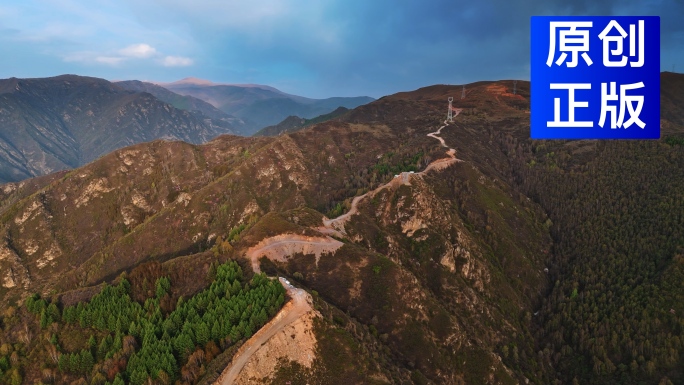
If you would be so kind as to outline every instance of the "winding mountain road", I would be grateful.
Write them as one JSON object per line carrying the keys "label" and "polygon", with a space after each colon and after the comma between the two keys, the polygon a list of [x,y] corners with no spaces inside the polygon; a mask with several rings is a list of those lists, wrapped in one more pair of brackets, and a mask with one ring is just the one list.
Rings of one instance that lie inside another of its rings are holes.
{"label": "winding mountain road", "polygon": [[239,349],[226,369],[215,383],[221,385],[230,385],[234,384],[236,379],[253,354],[257,351],[273,336],[308,312],[312,310],[310,296],[306,291],[294,287],[284,278],[280,276],[279,281],[286,289],[291,299],[279,312],[276,316],[258,331]]}
{"label": "winding mountain road", "polygon": [[[438,136],[443,128],[449,125],[445,120],[444,124],[436,131],[426,135],[440,141],[442,146],[449,149],[446,154],[450,157],[436,160],[430,163],[423,171],[416,173],[412,173],[404,172],[393,180],[371,191],[359,196],[355,197],[352,201],[350,210],[346,213],[332,219],[326,219],[323,221],[324,227],[337,230],[344,233],[344,225],[349,218],[358,212],[358,205],[362,200],[368,196],[372,197],[382,190],[400,181],[405,184],[410,182],[410,176],[415,175],[420,176],[432,170],[440,170],[456,162],[461,162],[455,156],[455,149],[448,147],[444,139]],[[462,109],[454,109],[454,117],[458,116]]]}
{"label": "winding mountain road", "polygon": [[[248,340],[238,351],[231,362],[214,384],[219,385],[233,385],[240,372],[249,361],[253,354],[257,351],[274,335],[298,319],[311,310],[311,297],[306,291],[294,287],[284,278],[280,276],[279,281],[286,289],[291,299],[278,313],[277,315]],[[250,259],[253,270],[257,273],[261,271],[257,260],[263,256],[272,260],[284,262],[288,256],[298,252],[306,254],[315,254],[317,263],[321,254],[337,250],[343,243],[329,236],[321,237],[309,237],[293,234],[283,234],[265,239],[247,250],[246,256]],[[322,227],[318,229],[322,234],[338,235],[345,233],[344,226],[347,220],[358,212],[358,204],[367,196],[373,196],[383,189],[392,185],[410,183],[410,175],[422,175],[432,170],[440,170],[454,163],[462,161],[455,157],[456,150],[448,147],[443,138],[439,137],[442,129],[448,126],[448,121],[437,130],[426,135],[439,141],[443,147],[448,148],[447,154],[449,157],[436,160],[430,163],[421,173],[403,173],[389,182],[368,193],[355,197],[348,212],[332,219],[324,219]],[[462,109],[454,109],[454,118],[460,113]]]}

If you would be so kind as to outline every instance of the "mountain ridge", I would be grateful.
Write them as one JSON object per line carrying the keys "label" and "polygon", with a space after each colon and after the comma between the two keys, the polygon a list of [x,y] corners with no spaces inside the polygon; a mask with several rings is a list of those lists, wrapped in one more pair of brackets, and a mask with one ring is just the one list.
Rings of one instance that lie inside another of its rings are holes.
{"label": "mountain ridge", "polygon": [[228,122],[217,121],[213,124],[202,116],[178,109],[160,101],[149,93],[133,93],[103,79],[70,75],[63,75],[50,78],[19,79],[15,78],[0,80],[0,124],[3,128],[0,146],[0,158],[3,166],[0,170],[0,181],[14,181],[63,169],[73,168],[89,162],[115,149],[135,143],[159,138],[184,140],[196,143],[204,142],[220,134],[233,132]]}
{"label": "mountain ridge", "polygon": [[222,121],[226,123],[228,128],[232,130],[236,134],[240,134],[240,127],[244,125],[244,122],[234,116],[227,114],[204,101],[190,96],[185,96],[177,94],[161,86],[151,83],[143,82],[135,80],[117,81],[115,84],[127,90],[137,92],[146,92],[151,94],[160,100],[182,110],[196,111],[205,116],[200,118],[207,117],[215,121]]}
{"label": "mountain ridge", "polygon": [[369,102],[375,99],[368,97],[334,97],[323,99],[314,99],[285,93],[272,87],[265,88],[253,86],[246,87],[234,85],[181,83],[177,84],[170,83],[164,86],[168,89],[178,94],[191,96],[201,99],[228,114],[233,115],[245,121],[248,126],[245,131],[249,136],[264,127],[277,124],[288,116],[295,115],[308,119],[334,111],[337,107],[353,108]]}
{"label": "mountain ridge", "polygon": [[[136,276],[130,288],[152,310],[156,304],[150,282],[167,273],[175,294],[191,295],[211,283],[211,264],[234,259],[249,276],[252,270],[286,278],[309,294],[320,316],[306,329],[315,339],[315,358],[310,367],[287,360],[259,370],[266,383],[499,383],[676,383],[684,379],[680,339],[684,310],[682,248],[684,223],[679,211],[684,183],[679,167],[684,161],[681,144],[675,141],[534,141],[529,138],[529,82],[518,81],[516,94],[512,94],[513,80],[470,83],[466,98],[453,101],[460,112],[445,128],[447,97],[460,94],[461,86],[436,85],[388,96],[350,111],[338,118],[275,137],[220,136],[202,145],[157,140],[121,149],[72,171],[0,186],[0,302],[14,305],[36,291],[60,310],[60,293],[76,289],[69,302],[88,301],[102,284]],[[0,342],[18,348],[9,373],[21,370],[28,382],[40,380],[39,360],[49,361],[49,333],[41,333],[41,316],[21,307],[4,316]],[[225,355],[206,365],[206,374],[186,382],[211,383],[229,363],[238,344],[249,341],[246,337],[191,346],[215,358],[214,344]],[[684,136],[677,105],[682,88],[675,77],[662,85],[664,136]],[[60,343],[100,330],[55,322],[47,326]],[[277,252],[276,240],[295,239],[302,241],[327,239],[329,253],[299,247]],[[47,368],[62,383],[78,380],[78,375],[60,372],[49,362]],[[68,355],[88,348],[87,340],[69,341]],[[138,345],[116,357],[128,360],[142,350]],[[267,342],[282,352],[291,338]],[[258,249],[266,245],[271,258],[259,258]],[[25,326],[34,338],[21,346]],[[174,374],[191,373],[189,363]],[[106,374],[97,365],[89,375]]]}
{"label": "mountain ridge", "polygon": [[321,115],[311,119],[306,119],[293,115],[289,116],[275,126],[267,126],[256,132],[253,136],[276,136],[285,133],[292,133],[307,127],[308,126],[337,118],[351,110],[344,107],[338,107],[337,109],[327,114]]}
{"label": "mountain ridge", "polygon": [[280,93],[284,93],[274,87],[269,86],[260,84],[244,83],[225,83],[221,82],[217,83],[210,80],[202,79],[194,77],[187,77],[185,78],[171,82],[161,82],[149,81],[149,83],[155,84],[163,87],[168,86],[190,85],[205,86],[209,86],[220,85],[241,87],[248,88],[262,88],[262,89],[275,91]]}

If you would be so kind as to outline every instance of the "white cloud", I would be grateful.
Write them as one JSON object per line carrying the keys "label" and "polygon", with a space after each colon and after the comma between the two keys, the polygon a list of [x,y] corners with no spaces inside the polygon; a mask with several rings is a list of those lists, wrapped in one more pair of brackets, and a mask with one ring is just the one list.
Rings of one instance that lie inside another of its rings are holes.
{"label": "white cloud", "polygon": [[126,57],[137,58],[149,58],[154,56],[158,54],[157,50],[153,47],[147,44],[135,44],[119,50],[119,54]]}
{"label": "white cloud", "polygon": [[181,56],[164,56],[153,47],[148,44],[134,44],[118,50],[96,51],[84,51],[68,53],[61,56],[65,62],[79,62],[87,64],[101,64],[111,66],[117,66],[136,59],[145,60],[156,58],[154,62],[159,65],[167,67],[184,67],[194,65],[194,60],[190,58]]}
{"label": "white cloud", "polygon": [[167,67],[179,67],[190,66],[195,62],[190,58],[178,56],[167,56],[162,60],[162,65],[166,66]]}
{"label": "white cloud", "polygon": [[110,55],[91,51],[82,51],[80,52],[75,52],[62,55],[62,59],[66,62],[78,62],[86,64],[103,64],[111,66],[116,66],[129,59],[124,57],[114,55]]}

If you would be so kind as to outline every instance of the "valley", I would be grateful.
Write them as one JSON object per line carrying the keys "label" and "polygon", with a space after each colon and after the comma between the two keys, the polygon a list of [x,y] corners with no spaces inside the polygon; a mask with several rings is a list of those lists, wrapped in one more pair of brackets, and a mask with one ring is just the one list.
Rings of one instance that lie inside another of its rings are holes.
{"label": "valley", "polygon": [[82,166],[120,148],[154,140],[178,140],[194,144],[203,144],[222,134],[251,135],[268,125],[277,123],[288,116],[298,114],[311,124],[336,116],[347,107],[352,108],[374,100],[366,97],[352,98],[336,97],[318,100],[284,93],[272,87],[244,85],[221,85],[193,80],[176,82],[165,85],[168,89],[152,83],[134,80],[110,82],[103,79],[72,75],[62,75],[49,78],[21,79],[16,78],[0,79],[0,126],[3,130],[0,140],[0,183],[14,182]]}
{"label": "valley", "polygon": [[243,123],[242,130],[245,135],[252,135],[269,126],[277,124],[291,116],[301,119],[311,119],[323,115],[328,114],[341,107],[345,109],[352,108],[371,102],[373,98],[363,96],[355,97],[334,97],[323,99],[314,99],[286,93],[272,87],[258,84],[217,84],[201,79],[187,78],[176,82],[159,84],[167,89],[183,96],[196,98],[210,104],[223,112],[242,119]]}

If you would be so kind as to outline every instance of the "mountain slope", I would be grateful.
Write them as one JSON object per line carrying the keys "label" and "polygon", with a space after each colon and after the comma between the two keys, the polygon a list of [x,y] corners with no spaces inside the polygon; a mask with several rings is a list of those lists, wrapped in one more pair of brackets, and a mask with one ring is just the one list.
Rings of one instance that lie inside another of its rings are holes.
{"label": "mountain slope", "polygon": [[264,127],[276,124],[291,115],[299,116],[307,119],[332,112],[338,107],[353,108],[370,102],[375,99],[368,97],[335,97],[324,99],[312,99],[284,93],[271,87],[255,85],[220,85],[194,81],[182,82],[162,84],[162,86],[178,94],[191,96],[205,101],[226,113],[243,119],[247,125],[246,133],[250,135]]}
{"label": "mountain slope", "polygon": [[[459,87],[435,86],[389,96],[357,108],[342,117],[288,135],[252,138],[224,136],[202,145],[157,141],[121,149],[72,172],[3,186],[0,198],[0,298],[5,308],[35,291],[61,307],[90,299],[103,281],[138,276],[131,289],[148,309],[155,310],[150,274],[150,262],[162,264],[156,276],[169,275],[175,296],[196,294],[211,282],[211,263],[236,259],[244,270],[283,276],[310,293],[316,313],[287,333],[308,336],[309,362],[295,352],[301,339],[275,337],[264,344],[274,355],[291,352],[265,366],[245,365],[251,375],[270,383],[538,383],[681,383],[684,291],[681,286],[684,218],[680,211],[684,181],[677,165],[684,163],[683,146],[667,142],[530,141],[529,136],[529,83],[518,81],[518,94],[511,94],[513,81],[471,83],[466,98],[454,102],[461,112],[445,127],[446,97],[461,94]],[[68,336],[101,333],[91,327],[56,322],[40,329],[42,316],[22,307],[6,311],[2,323],[0,359],[16,353],[3,370],[37,380],[41,361],[59,383],[75,380],[72,375],[59,372],[47,349],[52,332],[66,354],[88,349],[88,341]],[[187,383],[212,383],[231,362],[237,338],[189,343],[206,358],[204,376],[178,368]],[[132,374],[106,360],[90,368],[88,375]],[[684,134],[677,112],[662,111],[672,136]],[[675,81],[664,83],[662,97],[673,104],[681,91]],[[135,339],[117,357],[132,357],[144,339]],[[167,301],[168,312],[173,310],[175,301]],[[239,343],[251,341],[239,333]]]}
{"label": "mountain slope", "polygon": [[284,120],[276,125],[265,127],[254,134],[254,136],[276,136],[285,133],[292,133],[311,125],[327,121],[342,116],[350,110],[342,106],[337,108],[337,109],[330,113],[318,116],[311,119],[306,119],[295,116],[289,116]]}
{"label": "mountain slope", "polygon": [[[267,237],[292,233],[315,237],[324,220],[321,214],[305,206],[334,214],[345,201],[359,192],[372,190],[391,179],[395,170],[417,170],[433,160],[444,157],[444,150],[427,134],[437,129],[442,113],[417,114],[396,124],[326,122],[301,133],[271,138],[245,138],[224,136],[202,146],[157,141],[119,150],[54,181],[36,193],[6,204],[2,251],[3,286],[0,291],[5,301],[19,300],[34,291],[59,293],[78,287],[92,287],[148,260],[172,261],[213,247],[218,258],[236,258]],[[351,349],[350,340],[363,345],[370,375],[388,379],[428,378],[438,382],[466,377],[454,371],[464,342],[473,339],[485,344],[480,348],[467,350],[472,356],[496,366],[496,377],[509,377],[504,367],[487,358],[492,344],[503,337],[497,333],[491,334],[479,319],[481,309],[491,315],[488,322],[528,335],[523,325],[507,325],[505,313],[521,311],[517,306],[498,311],[497,292],[519,293],[506,300],[525,309],[532,305],[531,296],[543,288],[543,279],[523,285],[531,289],[519,290],[522,281],[505,278],[497,260],[482,249],[479,228],[469,229],[451,202],[454,178],[473,185],[483,175],[463,165],[435,175],[377,196],[378,204],[387,205],[378,219],[365,202],[360,208],[364,216],[351,218],[344,246],[333,254],[321,258],[317,269],[310,256],[294,256],[290,264],[274,268],[303,275],[300,281],[320,293],[325,314],[349,313],[354,319],[341,315],[340,324],[326,323],[315,325],[321,355],[312,375],[364,383],[370,378],[357,374],[353,357],[341,362],[328,355],[333,351]],[[509,229],[493,239],[529,251],[508,257],[512,267],[521,259],[541,270],[538,260],[526,256],[549,242],[535,218],[541,213],[521,207],[517,209],[526,215],[517,219],[514,209],[493,226]],[[513,207],[505,187],[489,183],[482,188]],[[406,223],[383,231],[384,223],[396,221],[392,212],[400,212]],[[440,259],[456,245],[467,254]],[[421,228],[422,215],[434,216],[433,226]],[[514,227],[522,228],[529,237],[512,237]],[[438,272],[444,276],[444,282],[427,279]],[[99,212],[97,222],[83,219]],[[344,365],[330,375],[336,361]],[[465,203],[478,209],[485,202]],[[403,227],[419,227],[408,235]],[[466,258],[468,268],[461,267],[460,257]],[[425,351],[424,359],[410,352]],[[464,297],[452,297],[460,291],[469,293]],[[470,306],[493,301],[484,308]],[[343,332],[349,337],[329,339]],[[352,325],[371,329],[353,331]],[[444,298],[463,298],[457,301],[444,302]],[[448,338],[449,345],[436,342]],[[404,118],[413,114],[405,109]]]}
{"label": "mountain slope", "polygon": [[182,110],[197,111],[206,117],[216,121],[222,121],[228,123],[233,129],[234,133],[239,134],[239,129],[244,123],[238,119],[221,111],[205,101],[189,96],[180,95],[156,84],[134,80],[128,81],[119,81],[114,83],[127,90],[137,92],[146,92],[151,94],[160,100]]}
{"label": "mountain slope", "polygon": [[680,90],[684,89],[684,75],[670,72],[663,72],[661,75],[661,121],[663,122],[661,136],[665,136],[680,131],[676,128],[684,126],[684,93]]}
{"label": "mountain slope", "polygon": [[65,75],[52,78],[38,79],[10,79],[0,80],[0,162],[0,181],[15,181],[56,171],[80,166],[116,149],[136,143],[160,138],[182,140],[194,143],[204,142],[222,133],[231,132],[228,123],[215,125],[206,122],[204,117],[169,106],[147,93],[132,93],[102,79]]}

